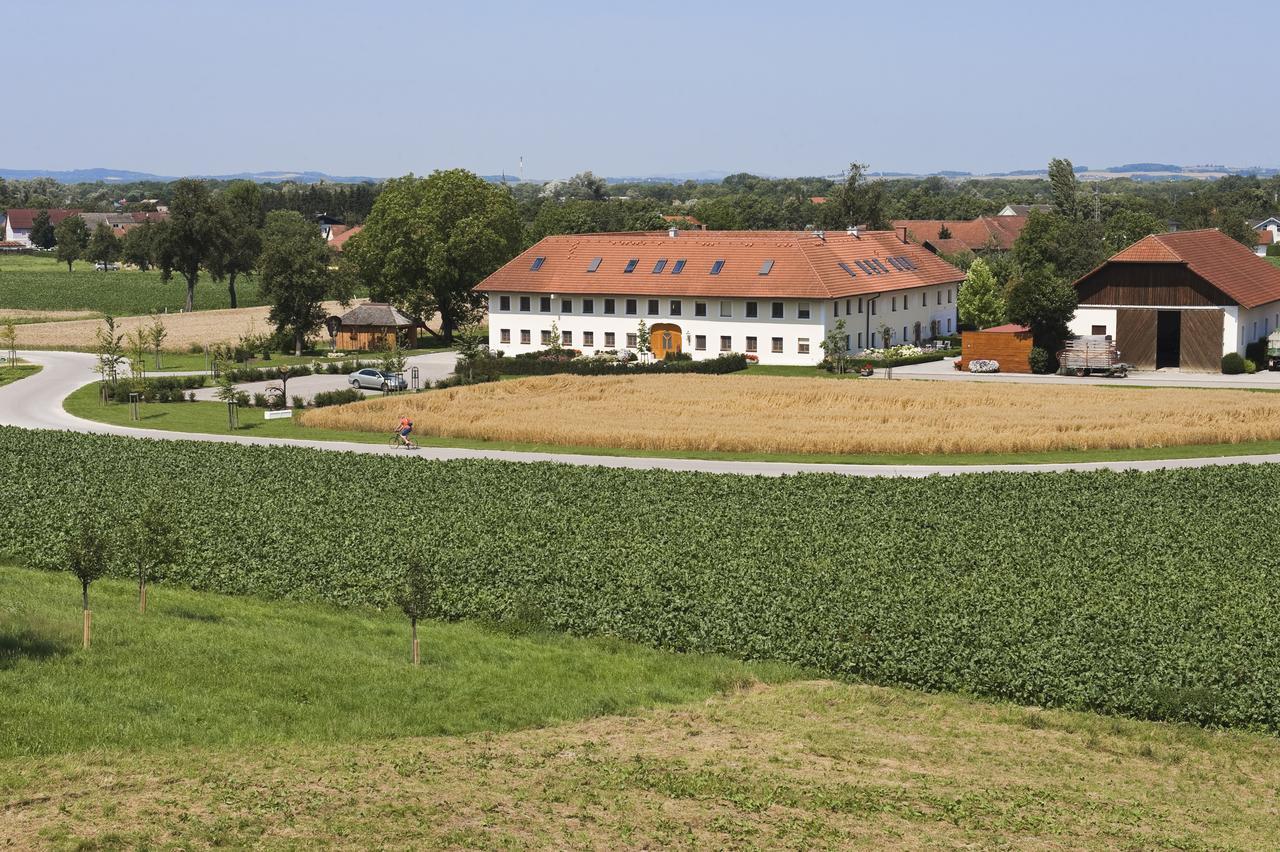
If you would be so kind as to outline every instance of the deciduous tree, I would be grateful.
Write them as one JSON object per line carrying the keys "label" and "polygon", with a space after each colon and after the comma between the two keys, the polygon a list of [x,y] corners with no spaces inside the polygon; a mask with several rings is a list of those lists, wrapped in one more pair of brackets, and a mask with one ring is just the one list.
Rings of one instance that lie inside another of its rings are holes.
{"label": "deciduous tree", "polygon": [[1080,218],[1081,207],[1079,202],[1078,183],[1072,162],[1068,159],[1054,158],[1049,162],[1048,173],[1055,212],[1070,219]]}
{"label": "deciduous tree", "polygon": [[393,302],[414,317],[426,321],[439,312],[444,342],[451,345],[455,329],[476,318],[484,304],[484,297],[472,288],[519,251],[521,227],[515,203],[508,190],[490,184],[468,171],[456,170],[438,171],[424,179],[410,175],[387,182],[360,234],[345,244],[342,261],[351,264],[358,280],[366,285],[375,298]]}
{"label": "deciduous tree", "polygon": [[[301,355],[307,335],[315,331],[325,319],[323,301],[334,293],[342,279],[330,274],[331,253],[319,229],[297,212],[280,210],[268,215],[264,232],[263,249],[259,260],[261,293],[271,305],[269,319],[280,332],[293,336],[295,355]],[[338,292],[338,298],[348,298],[347,294]]]}
{"label": "deciduous tree", "polygon": [[1006,310],[1006,305],[991,269],[983,258],[979,257],[972,262],[957,296],[957,311],[959,323],[977,329],[983,329],[998,325],[1004,321]]}
{"label": "deciduous tree", "polygon": [[89,244],[90,234],[87,225],[79,215],[71,215],[62,220],[54,230],[56,242],[55,255],[58,260],[67,264],[68,272],[72,271],[74,261],[82,258]]}
{"label": "deciduous tree", "polygon": [[196,179],[183,179],[176,182],[170,204],[170,219],[155,223],[153,233],[155,260],[161,271],[162,280],[169,281],[175,271],[182,276],[186,285],[185,311],[194,311],[194,291],[202,270],[207,271],[214,280],[221,280],[225,236],[224,231],[225,221],[219,206],[214,203],[206,183]]}
{"label": "deciduous tree", "polygon": [[1009,320],[1030,327],[1036,345],[1042,348],[1053,357],[1061,348],[1068,334],[1068,324],[1077,309],[1077,295],[1073,285],[1044,268],[1024,270],[1011,284],[1007,294],[1007,313]]}
{"label": "deciduous tree", "polygon": [[89,590],[91,583],[105,574],[109,568],[110,550],[107,536],[98,529],[93,519],[82,517],[76,519],[77,528],[65,551],[65,565],[82,585],[83,637],[83,648],[87,650],[91,644],[92,614],[89,601]]}
{"label": "deciduous tree", "polygon": [[96,263],[106,264],[115,262],[120,258],[121,250],[121,242],[112,229],[106,222],[99,222],[92,233],[85,251],[85,258]]}
{"label": "deciduous tree", "polygon": [[1033,211],[1013,247],[1013,258],[1022,274],[1034,271],[1041,272],[1073,282],[1103,262],[1109,255],[1103,236],[1103,226],[1092,220],[1073,219],[1054,212]]}
{"label": "deciduous tree", "polygon": [[416,666],[420,664],[420,651],[417,630],[418,621],[428,616],[431,587],[426,569],[420,559],[409,559],[396,583],[395,601],[410,620],[411,626],[411,662]]}
{"label": "deciduous tree", "polygon": [[129,229],[124,235],[121,241],[121,257],[124,262],[135,265],[142,271],[147,271],[154,262],[153,227],[152,222],[148,221],[140,225]]}
{"label": "deciduous tree", "polygon": [[159,578],[161,570],[176,563],[180,553],[180,541],[176,527],[160,503],[153,502],[146,507],[136,520],[131,532],[129,544],[129,554],[133,562],[138,581],[139,595],[139,612],[145,612],[147,600],[147,582]]}
{"label": "deciduous tree", "polygon": [[56,240],[55,230],[47,210],[41,209],[35,215],[32,228],[29,234],[29,239],[33,245],[46,250],[54,247]]}
{"label": "deciduous tree", "polygon": [[238,181],[233,183],[223,192],[218,201],[221,206],[222,239],[217,242],[223,248],[217,263],[220,272],[226,277],[231,308],[236,308],[238,304],[236,286],[237,277],[252,275],[262,250],[264,221],[261,188],[253,181]]}

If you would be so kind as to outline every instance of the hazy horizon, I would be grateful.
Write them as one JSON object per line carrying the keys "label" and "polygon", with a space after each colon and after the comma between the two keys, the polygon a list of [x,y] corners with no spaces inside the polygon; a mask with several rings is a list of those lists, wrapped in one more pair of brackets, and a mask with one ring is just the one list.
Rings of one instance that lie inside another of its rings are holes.
{"label": "hazy horizon", "polygon": [[1202,5],[1170,1],[1152,12],[1087,1],[1063,11],[978,2],[963,8],[925,1],[904,14],[890,7],[780,9],[776,4],[707,2],[694,7],[610,8],[588,3],[449,5],[385,2],[364,8],[325,0],[276,2],[268,8],[237,0],[212,6],[144,1],[104,6],[75,0],[10,20],[9,67],[41,70],[22,75],[25,97],[5,107],[6,133],[0,167],[63,170],[101,167],[169,175],[295,170],[380,177],[458,166],[485,174],[516,174],[523,154],[526,177],[548,179],[587,170],[612,177],[718,171],[793,176],[835,174],[855,159],[877,171],[986,173],[1042,168],[1053,155],[1096,168],[1138,162],[1273,167],[1278,159],[1268,143],[1279,121],[1248,85],[1267,46],[1267,29],[1204,15]]}

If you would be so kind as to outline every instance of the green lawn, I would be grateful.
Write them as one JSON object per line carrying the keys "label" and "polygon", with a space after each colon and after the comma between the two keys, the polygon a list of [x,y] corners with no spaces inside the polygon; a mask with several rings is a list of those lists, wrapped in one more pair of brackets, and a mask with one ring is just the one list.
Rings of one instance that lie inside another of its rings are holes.
{"label": "green lawn", "polygon": [[5,366],[0,366],[0,387],[38,373],[42,369],[39,365],[35,365],[22,363]]}
{"label": "green lawn", "polygon": [[[326,350],[295,356],[291,354],[275,353],[269,361],[256,358],[246,364],[237,366],[257,368],[268,368],[284,365],[311,364],[318,362],[349,360],[357,360],[376,362],[380,360],[379,353],[363,352],[345,353],[343,358],[329,359]],[[147,357],[148,372],[179,372],[202,371],[208,369],[204,353],[178,352],[163,352],[162,369],[158,371],[153,368],[154,354]],[[405,357],[444,351],[449,347],[440,346],[401,350]]]}
{"label": "green lawn", "polygon": [[400,614],[234,597],[152,585],[145,615],[137,611],[137,585],[125,580],[99,580],[91,589],[94,635],[91,651],[80,649],[80,588],[72,575],[0,566],[0,720],[0,758],[101,749],[132,749],[273,742],[324,742],[508,730],[703,698],[739,683],[793,677],[796,671],[778,664],[750,665],[712,656],[673,655],[610,639],[589,640],[475,624],[423,623],[418,628],[424,663],[416,670],[409,662],[409,624]]}
{"label": "green lawn", "polygon": [[1280,743],[1273,737],[978,701],[962,696],[801,679],[796,669],[648,650],[614,639],[585,640],[474,623],[421,625],[423,666],[409,665],[407,622],[397,614],[231,597],[152,586],[147,614],[136,611],[136,589],[127,581],[98,581],[91,590],[95,630],[92,650],[79,649],[79,587],[71,576],[0,566],[0,847],[69,849],[322,848],[912,848],[1273,849]]}
{"label": "green lawn", "polygon": [[[904,465],[937,464],[972,465],[1009,464],[1033,464],[1236,456],[1280,453],[1280,441],[1104,450],[1061,451],[1034,453],[913,455],[909,454],[863,455],[799,455],[705,451],[621,449],[586,446],[474,440],[414,434],[414,441],[422,446],[524,452],[610,456],[806,463]],[[129,405],[99,403],[96,385],[88,385],[72,393],[63,404],[68,413],[90,420],[119,425],[178,432],[228,434],[226,405],[219,402],[153,403],[140,405],[140,421],[132,421]],[[234,433],[251,436],[323,441],[345,441],[376,444],[387,441],[394,424],[389,422],[386,433],[331,430],[306,427],[293,420],[264,421],[262,412],[256,409],[241,409],[239,429]]]}
{"label": "green lawn", "polygon": [[[185,302],[185,282],[177,275],[169,283],[162,282],[158,271],[123,270],[114,272],[95,272],[91,263],[77,261],[72,272],[51,257],[0,254],[0,307],[28,310],[76,310],[93,311],[121,316],[180,310]],[[202,276],[196,287],[195,300],[197,309],[230,308],[229,294],[226,286]],[[239,279],[236,283],[240,307],[263,305],[255,281]]]}

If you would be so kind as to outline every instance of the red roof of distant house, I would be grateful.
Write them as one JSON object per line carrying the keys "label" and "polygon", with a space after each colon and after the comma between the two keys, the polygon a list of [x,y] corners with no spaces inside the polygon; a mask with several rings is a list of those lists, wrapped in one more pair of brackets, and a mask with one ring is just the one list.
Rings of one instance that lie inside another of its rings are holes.
{"label": "red roof of distant house", "polygon": [[663,215],[663,219],[668,222],[685,222],[694,226],[700,226],[704,225],[701,221],[692,216],[675,214],[677,215]]}
{"label": "red roof of distant house", "polygon": [[[341,251],[344,245],[349,239],[362,231],[363,227],[361,224],[354,226],[341,226],[343,230],[335,232],[331,229],[331,236],[328,244],[336,251]],[[335,229],[340,226],[333,226]]]}
{"label": "red roof of distant house", "polygon": [[[1251,308],[1280,299],[1280,269],[1255,254],[1251,249],[1215,229],[1207,229],[1159,234],[1146,237],[1113,256],[1103,266],[1115,263],[1182,263],[1197,275],[1245,308]],[[1095,270],[1076,282],[1076,287],[1094,274]]]}
{"label": "red roof of distant house", "polygon": [[[547,236],[480,283],[475,289],[488,292],[579,293],[762,298],[839,298],[960,282],[964,273],[918,245],[904,244],[893,231],[867,232],[856,237],[841,231],[820,237],[816,232],[757,231],[704,231],[682,233],[672,239],[665,231]],[[876,259],[884,271],[869,272],[872,267],[859,265]],[[718,274],[709,274],[715,261],[724,261]],[[673,272],[677,260],[685,263],[679,275]],[[601,259],[595,272],[587,271],[595,258]],[[536,258],[544,258],[537,270],[531,269]],[[665,261],[660,273],[653,273],[659,261]],[[633,258],[636,262],[631,273],[625,270]]]}
{"label": "red roof of distant house", "polygon": [[[892,223],[895,229],[907,228],[908,239],[921,244],[930,243],[940,251],[953,253],[961,244],[972,252],[991,249],[1010,250],[1028,221],[1027,216],[980,216],[972,220],[897,220]],[[938,237],[944,226],[950,233],[950,238]],[[944,241],[948,247],[943,247]]]}
{"label": "red roof of distant house", "polygon": [[1257,230],[1257,245],[1270,245],[1274,243],[1274,235],[1272,231],[1268,229]]}
{"label": "red roof of distant house", "polygon": [[809,201],[813,204],[825,204],[829,198],[822,196],[814,196],[809,198]]}
{"label": "red roof of distant house", "polygon": [[1030,328],[1026,326],[1013,323],[1009,323],[980,330],[986,332],[1011,333],[1030,333]]}
{"label": "red roof of distant house", "polygon": [[139,224],[148,221],[154,222],[167,220],[170,214],[166,212],[154,211],[138,211],[130,214],[135,222]]}
{"label": "red roof of distant house", "polygon": [[[5,211],[7,220],[13,229],[28,230],[33,227],[35,218],[42,208],[18,208]],[[55,226],[68,216],[81,214],[82,210],[74,209],[47,208],[51,224]]]}

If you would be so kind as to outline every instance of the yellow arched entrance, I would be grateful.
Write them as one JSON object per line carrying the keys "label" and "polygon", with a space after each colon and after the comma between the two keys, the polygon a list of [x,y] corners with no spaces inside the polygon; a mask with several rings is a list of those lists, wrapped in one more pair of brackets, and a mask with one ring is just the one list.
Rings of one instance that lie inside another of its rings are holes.
{"label": "yellow arched entrance", "polygon": [[670,352],[678,353],[682,351],[682,333],[679,326],[668,323],[659,323],[653,325],[650,331],[650,346],[655,358],[662,359]]}

